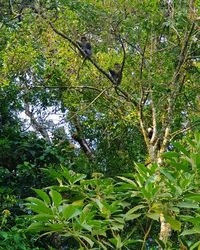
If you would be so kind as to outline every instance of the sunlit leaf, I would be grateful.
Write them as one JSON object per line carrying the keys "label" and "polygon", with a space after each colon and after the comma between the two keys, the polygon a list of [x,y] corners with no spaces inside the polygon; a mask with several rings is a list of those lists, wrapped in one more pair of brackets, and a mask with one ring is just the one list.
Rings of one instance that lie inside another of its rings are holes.
{"label": "sunlit leaf", "polygon": [[62,197],[60,193],[54,190],[51,190],[49,193],[52,199],[53,204],[54,202],[55,207],[57,207],[57,209],[62,201]]}
{"label": "sunlit leaf", "polygon": [[43,199],[47,204],[50,204],[50,199],[46,192],[40,189],[37,189],[33,188],[33,190],[37,193],[39,197]]}
{"label": "sunlit leaf", "polygon": [[52,214],[52,210],[48,207],[46,203],[42,201],[37,198],[31,197],[30,197],[25,200],[28,200],[30,203],[26,205],[35,212],[39,213],[43,213]]}
{"label": "sunlit leaf", "polygon": [[181,228],[181,222],[177,220],[171,216],[165,215],[165,218],[167,222],[171,225],[172,229],[176,230],[174,231],[179,231]]}
{"label": "sunlit leaf", "polygon": [[79,216],[77,215],[81,214],[81,210],[76,207],[77,206],[71,205],[64,205],[62,208],[62,213],[64,217],[64,218],[68,220],[73,218],[74,217]]}

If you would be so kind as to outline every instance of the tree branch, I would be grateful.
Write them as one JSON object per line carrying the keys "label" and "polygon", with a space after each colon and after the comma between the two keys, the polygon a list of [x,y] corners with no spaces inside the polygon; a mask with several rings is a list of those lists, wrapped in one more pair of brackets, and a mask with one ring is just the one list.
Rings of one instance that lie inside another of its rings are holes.
{"label": "tree branch", "polygon": [[162,147],[161,151],[163,152],[165,150],[167,142],[169,139],[172,121],[173,114],[175,107],[176,100],[178,95],[181,91],[185,80],[185,74],[183,77],[181,81],[179,81],[180,75],[180,71],[186,59],[187,51],[189,40],[191,36],[194,29],[195,25],[193,22],[190,30],[186,36],[184,43],[184,44],[180,53],[178,65],[173,76],[172,80],[173,86],[176,88],[172,92],[168,100],[168,112],[167,117],[164,124],[163,129]]}
{"label": "tree branch", "polygon": [[46,141],[50,144],[51,144],[51,140],[46,130],[42,124],[38,122],[36,118],[34,117],[33,112],[30,111],[30,105],[26,102],[24,103],[25,107],[25,114],[30,118],[31,124],[35,130],[41,134],[44,139],[46,139]]}
{"label": "tree branch", "polygon": [[73,120],[73,125],[75,126],[77,133],[74,133],[72,136],[73,139],[78,142],[81,148],[86,155],[89,159],[89,160],[93,160],[95,159],[95,155],[94,155],[92,150],[88,144],[86,140],[86,139],[83,138],[82,129],[80,123],[77,118],[77,114],[76,114],[72,116]]}
{"label": "tree branch", "polygon": [[[49,24],[54,31],[55,33],[59,35],[65,39],[69,42],[82,53],[83,53],[80,47],[74,41],[64,34],[56,29],[50,21]],[[97,64],[95,60],[94,60],[90,57],[88,57],[87,60],[89,60],[104,76],[111,81],[113,85],[115,85],[115,81],[114,80],[110,75],[109,73],[108,73]],[[123,98],[124,98],[130,102],[131,102],[137,107],[138,105],[136,101],[132,98],[130,97],[128,93],[127,93],[117,86],[115,88],[120,92],[123,94]],[[124,45],[122,46],[124,55],[122,65],[124,68],[125,60],[125,50]]]}

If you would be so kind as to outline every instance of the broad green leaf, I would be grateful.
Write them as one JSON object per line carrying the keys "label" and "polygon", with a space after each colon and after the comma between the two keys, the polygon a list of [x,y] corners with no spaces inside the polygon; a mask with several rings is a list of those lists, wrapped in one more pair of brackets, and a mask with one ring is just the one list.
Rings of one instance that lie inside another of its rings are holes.
{"label": "broad green leaf", "polygon": [[80,224],[80,226],[88,231],[92,232],[92,226],[87,224],[88,223],[84,222]]}
{"label": "broad green leaf", "polygon": [[55,219],[55,216],[54,215],[46,214],[36,214],[38,215],[34,215],[32,218],[33,220],[42,221],[43,222]]}
{"label": "broad green leaf", "polygon": [[49,228],[51,228],[51,230],[58,230],[63,228],[64,226],[65,228],[65,224],[60,223],[62,224],[55,223],[51,224],[50,222],[48,225]]}
{"label": "broad green leaf", "polygon": [[35,222],[31,224],[27,229],[27,231],[31,231],[38,232],[42,231],[44,227],[44,224],[39,222]]}
{"label": "broad green leaf", "polygon": [[62,208],[62,213],[64,217],[64,218],[68,220],[73,218],[81,214],[81,210],[76,207],[78,206],[70,205],[64,205]]}
{"label": "broad green leaf", "polygon": [[185,202],[181,202],[177,203],[176,207],[177,206],[183,208],[191,208],[198,209],[199,207],[200,206],[196,203],[188,201],[188,203],[186,200]]}
{"label": "broad green leaf", "polygon": [[[122,224],[124,224],[124,219],[122,218],[123,216],[123,214],[121,214],[121,217],[113,217],[113,220],[118,222]],[[119,215],[118,214],[118,216],[119,216]]]}
{"label": "broad green leaf", "polygon": [[47,204],[51,204],[49,203],[51,202],[49,197],[46,192],[42,191],[44,190],[32,188],[38,195],[38,196],[44,200]]}
{"label": "broad green leaf", "polygon": [[112,222],[111,225],[110,225],[112,230],[118,230],[116,231],[123,230],[124,226],[124,225],[120,223]]}
{"label": "broad green leaf", "polygon": [[136,164],[137,171],[141,174],[139,175],[145,176],[146,177],[149,173],[150,175],[150,169],[149,169],[143,164]]}
{"label": "broad green leaf", "polygon": [[98,206],[101,212],[103,210],[104,206],[104,204],[98,199],[92,199]]}
{"label": "broad green leaf", "polygon": [[141,214],[127,214],[129,215],[125,215],[124,217],[126,221],[133,220],[141,216]]}
{"label": "broad green leaf", "polygon": [[159,219],[160,215],[157,213],[147,213],[146,216],[154,220],[159,221]]}
{"label": "broad green leaf", "polygon": [[180,209],[178,207],[174,206],[170,207],[171,208],[169,209],[177,214],[181,213],[180,212]]}
{"label": "broad green leaf", "polygon": [[78,175],[74,176],[73,180],[73,184],[77,183],[77,182],[81,181],[81,180],[86,178],[86,175],[84,174],[76,174]]}
{"label": "broad green leaf", "polygon": [[123,241],[123,245],[126,246],[131,245],[135,243],[141,243],[144,241],[140,240],[130,240],[132,239]]}
{"label": "broad green leaf", "polygon": [[196,217],[182,215],[180,217],[182,220],[190,222],[195,225],[196,224],[200,224],[200,216],[194,216]]}
{"label": "broad green leaf", "polygon": [[129,210],[126,214],[127,215],[134,213],[136,211],[145,207],[144,205],[139,205],[137,206],[136,206]]}
{"label": "broad green leaf", "polygon": [[55,223],[51,224],[52,223],[48,223],[47,227],[46,225],[46,230],[56,231],[60,231],[63,232],[64,231],[64,227],[67,225],[61,223],[61,224],[56,223],[58,224]]}
{"label": "broad green leaf", "polygon": [[198,194],[199,193],[194,194],[196,193],[192,194],[190,194],[183,196],[186,198],[191,200],[200,202],[200,193]]}
{"label": "broad green leaf", "polygon": [[189,152],[187,151],[185,147],[178,142],[174,142],[173,145],[177,148],[184,154],[188,157],[190,156]]}
{"label": "broad green leaf", "polygon": [[153,203],[151,209],[151,211],[153,211],[159,214],[162,212],[163,212],[163,205],[160,203]]}
{"label": "broad green leaf", "polygon": [[54,190],[51,190],[49,193],[52,199],[52,201],[54,204],[56,208],[58,208],[63,199],[62,198],[61,194],[58,192]]}
{"label": "broad green leaf", "polygon": [[141,188],[141,192],[144,198],[149,201],[150,200],[152,199],[153,195],[153,194],[148,191],[144,188]]}
{"label": "broad green leaf", "polygon": [[175,158],[179,157],[179,153],[175,152],[167,152],[161,155],[163,156],[161,157],[166,158]]}
{"label": "broad green leaf", "polygon": [[144,184],[146,181],[146,176],[143,176],[139,174],[136,174],[135,177],[135,179],[137,183],[140,188],[144,186]]}
{"label": "broad green leaf", "polygon": [[167,170],[162,168],[161,170],[160,168],[160,172],[172,182],[174,182],[172,183],[176,182],[176,180]]}
{"label": "broad green leaf", "polygon": [[32,203],[27,204],[27,206],[35,212],[39,213],[43,213],[52,214],[52,210],[47,206],[45,202],[42,201],[37,198],[31,197],[30,197],[25,200],[27,200]]}
{"label": "broad green leaf", "polygon": [[196,234],[200,234],[200,226],[196,227],[196,226],[191,229],[185,230],[181,233],[181,236],[191,235]]}
{"label": "broad green leaf", "polygon": [[109,240],[116,248],[117,249],[121,249],[123,247],[123,243],[122,243],[120,235],[116,235],[115,238],[110,238]]}
{"label": "broad green leaf", "polygon": [[134,186],[132,187],[137,188],[137,186],[135,182],[128,178],[119,176],[117,177],[128,183],[132,185],[130,186]]}
{"label": "broad green leaf", "polygon": [[82,206],[84,204],[84,200],[82,198],[81,200],[77,200],[73,202],[72,201],[72,205],[77,206]]}
{"label": "broad green leaf", "polygon": [[173,230],[177,231],[181,230],[181,222],[180,222],[172,217],[167,215],[165,215],[165,217],[166,221],[170,224]]}

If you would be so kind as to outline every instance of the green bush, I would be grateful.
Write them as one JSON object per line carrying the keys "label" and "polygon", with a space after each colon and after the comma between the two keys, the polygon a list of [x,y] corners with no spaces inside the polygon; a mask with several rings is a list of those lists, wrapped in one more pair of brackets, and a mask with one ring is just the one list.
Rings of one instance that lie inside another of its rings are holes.
{"label": "green bush", "polygon": [[[39,198],[31,197],[27,198],[27,208],[32,214],[29,216],[32,221],[27,231],[43,234],[59,235],[59,242],[57,246],[67,245],[73,248],[86,249],[146,249],[155,249],[150,247],[160,246],[164,249],[178,249],[182,247],[194,249],[200,245],[199,239],[200,231],[200,207],[199,209],[200,197],[199,186],[200,180],[199,176],[200,162],[200,137],[197,133],[194,140],[187,140],[187,146],[183,147],[180,143],[175,143],[176,151],[172,152],[168,152],[163,155],[164,162],[162,168],[154,163],[149,167],[139,164],[135,166],[136,172],[120,176],[116,179],[108,178],[104,178],[101,174],[95,173],[91,179],[86,178],[86,175],[75,173],[62,166],[62,171],[52,173],[58,181],[59,185],[51,186],[44,189],[34,189]],[[160,214],[163,214],[166,221],[170,224],[173,231],[171,239],[163,242],[159,240],[159,220]]]}

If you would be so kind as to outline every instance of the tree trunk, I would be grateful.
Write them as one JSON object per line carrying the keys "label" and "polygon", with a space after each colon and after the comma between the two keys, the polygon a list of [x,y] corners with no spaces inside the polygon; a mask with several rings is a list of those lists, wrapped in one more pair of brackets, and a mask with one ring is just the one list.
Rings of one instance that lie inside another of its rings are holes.
{"label": "tree trunk", "polygon": [[162,212],[160,215],[160,230],[159,239],[165,243],[166,243],[171,234],[171,225],[168,223],[166,221],[164,217],[164,215]]}
{"label": "tree trunk", "polygon": [[[158,144],[153,145],[150,141],[149,147],[148,149],[151,160],[152,163],[156,163],[159,165],[163,164],[162,163],[161,155],[165,151],[164,149],[166,145],[166,142],[165,140],[164,143],[165,145],[162,145],[161,149],[159,149]],[[167,223],[164,217],[164,215],[162,212],[160,215],[160,229],[159,238],[162,242],[166,243],[171,235],[171,230],[172,232],[171,225],[168,223]],[[158,173],[158,180],[159,178],[159,171]],[[168,132],[167,131],[166,135],[167,133],[167,137],[168,136]]]}

